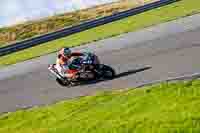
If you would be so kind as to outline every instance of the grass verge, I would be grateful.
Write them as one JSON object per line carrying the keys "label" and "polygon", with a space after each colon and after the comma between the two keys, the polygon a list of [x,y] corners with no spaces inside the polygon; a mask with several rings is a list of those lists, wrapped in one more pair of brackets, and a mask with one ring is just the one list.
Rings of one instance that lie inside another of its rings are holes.
{"label": "grass verge", "polygon": [[100,93],[94,96],[88,96],[71,100],[65,101],[52,105],[44,107],[34,108],[27,110],[23,110],[12,113],[4,114],[0,116],[0,132],[5,133],[57,133],[99,133],[159,133],[200,133],[200,80],[195,80],[193,81],[170,83],[164,83],[138,89],[133,89],[121,91],[106,92]]}
{"label": "grass verge", "polygon": [[105,38],[106,38],[124,33],[133,31],[146,27],[160,23],[176,19],[180,17],[191,15],[200,12],[200,1],[194,0],[181,0],[181,1],[162,7],[134,16],[123,19],[112,23],[101,26],[69,36],[60,39],[45,43],[41,45],[37,46],[21,51],[8,55],[4,56],[0,58],[0,66],[4,66],[22,61],[43,55],[53,52],[57,51],[59,49],[64,46],[70,46],[68,47],[76,46],[99,40]]}

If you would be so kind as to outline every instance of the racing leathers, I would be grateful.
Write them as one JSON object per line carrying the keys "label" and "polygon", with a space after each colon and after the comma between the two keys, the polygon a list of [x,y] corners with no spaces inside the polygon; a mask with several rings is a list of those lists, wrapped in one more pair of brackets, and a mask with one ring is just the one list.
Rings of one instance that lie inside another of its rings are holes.
{"label": "racing leathers", "polygon": [[73,52],[69,55],[71,56],[64,56],[64,55],[59,53],[56,61],[56,67],[59,73],[68,78],[72,78],[71,79],[75,78],[76,74],[78,71],[78,70],[74,68],[75,69],[69,68],[69,66],[73,60],[74,58],[82,56],[86,56],[84,55],[86,54],[77,52]]}

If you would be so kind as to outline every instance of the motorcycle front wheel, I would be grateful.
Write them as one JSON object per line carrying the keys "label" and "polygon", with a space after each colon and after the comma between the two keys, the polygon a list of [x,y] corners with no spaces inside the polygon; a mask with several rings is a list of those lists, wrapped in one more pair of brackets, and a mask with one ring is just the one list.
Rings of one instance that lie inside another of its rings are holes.
{"label": "motorcycle front wheel", "polygon": [[102,69],[103,73],[103,78],[106,79],[110,80],[114,78],[115,78],[116,74],[114,69],[109,66],[105,65],[104,65]]}

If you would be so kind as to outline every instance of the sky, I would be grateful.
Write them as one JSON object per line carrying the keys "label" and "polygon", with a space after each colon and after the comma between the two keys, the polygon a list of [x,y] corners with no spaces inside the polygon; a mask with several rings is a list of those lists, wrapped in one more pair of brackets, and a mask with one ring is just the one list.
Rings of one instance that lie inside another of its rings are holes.
{"label": "sky", "polygon": [[75,10],[87,8],[96,5],[103,4],[111,2],[118,1],[119,0],[0,0],[0,27],[10,26],[16,24],[25,22],[25,21],[37,19],[45,17],[50,16],[61,13],[73,11]]}

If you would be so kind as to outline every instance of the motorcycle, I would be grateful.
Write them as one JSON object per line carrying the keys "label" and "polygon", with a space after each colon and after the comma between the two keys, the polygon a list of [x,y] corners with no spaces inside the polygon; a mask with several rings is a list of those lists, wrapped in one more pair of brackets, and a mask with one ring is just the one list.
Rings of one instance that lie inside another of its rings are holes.
{"label": "motorcycle", "polygon": [[68,65],[69,69],[77,69],[78,71],[73,79],[65,77],[63,74],[59,73],[59,72],[56,67],[56,64],[49,65],[48,69],[52,74],[56,76],[56,82],[62,86],[72,86],[79,85],[82,83],[86,83],[90,81],[91,81],[110,80],[114,78],[116,74],[115,75],[115,70],[109,66],[104,64],[100,64],[96,63],[97,57],[97,56],[91,53],[87,53],[87,58],[76,57],[78,58],[73,59],[73,61]]}

